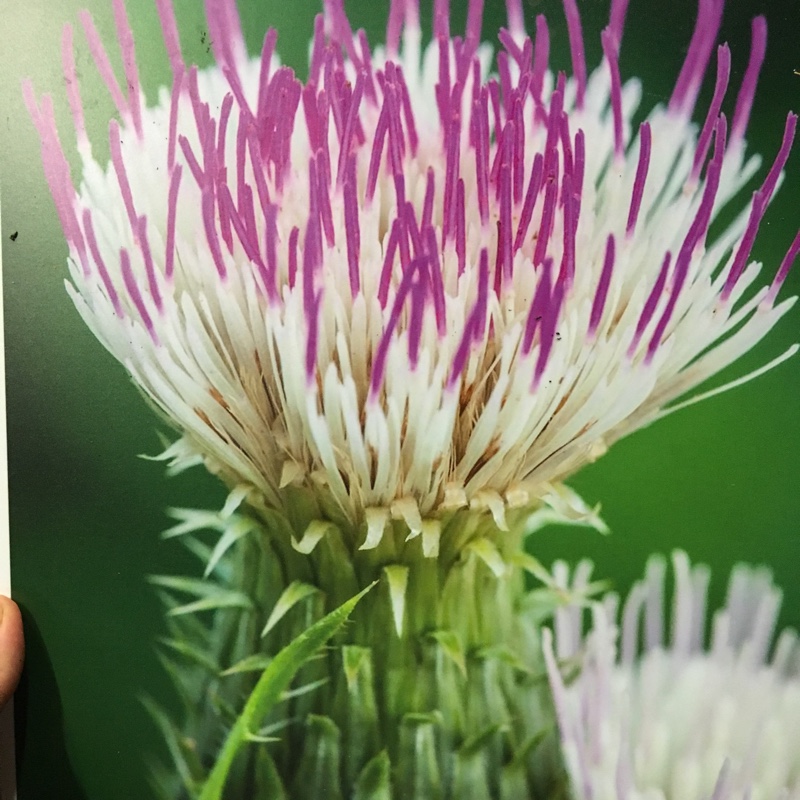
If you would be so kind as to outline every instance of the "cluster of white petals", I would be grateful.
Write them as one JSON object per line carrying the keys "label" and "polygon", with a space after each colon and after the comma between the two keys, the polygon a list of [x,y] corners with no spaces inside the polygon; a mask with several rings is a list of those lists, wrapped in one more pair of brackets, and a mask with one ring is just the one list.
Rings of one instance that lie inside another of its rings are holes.
{"label": "cluster of white petals", "polygon": [[576,0],[565,0],[574,77],[548,71],[549,33],[542,16],[532,38],[525,34],[521,0],[510,0],[494,77],[489,74],[492,48],[480,44],[482,3],[471,0],[465,36],[451,34],[447,3],[436,0],[432,43],[422,48],[417,0],[392,0],[385,46],[371,51],[364,32],[353,33],[340,0],[327,0],[314,35],[309,78],[304,84],[278,62],[272,30],[258,59],[246,55],[234,0],[207,3],[209,31],[218,65],[205,71],[183,64],[171,2],[157,2],[175,82],[149,107],[140,93],[133,39],[122,1],[113,1],[128,89],[122,91],[88,13],[81,18],[91,53],[121,113],[110,125],[111,165],[97,164],[87,138],[72,51],[72,29],[65,31],[63,63],[84,166],[80,187],[74,191],[54,126],[51,98],[25,93],[42,141],[45,169],[70,248],[70,293],[88,325],[183,437],[170,456],[201,458],[230,484],[248,486],[270,506],[281,507],[284,487],[296,483],[319,493],[336,515],[354,524],[402,516],[413,529],[445,509],[469,505],[489,510],[502,522],[504,508],[529,505],[616,440],[651,421],[758,342],[794,303],[775,299],[800,246],[799,235],[771,283],[759,284],[760,264],[748,262],[757,229],[779,183],[797,121],[790,114],[777,157],[751,201],[725,230],[709,239],[708,228],[758,171],[760,158],[745,156],[745,134],[766,39],[764,19],[755,20],[752,51],[730,126],[720,110],[732,64],[727,45],[717,48],[717,83],[711,107],[692,122],[699,87],[713,55],[723,4],[701,1],[695,32],[672,99],[633,127],[642,91],[636,79],[622,84],[617,63],[627,2],[613,1],[602,64],[588,76]]}
{"label": "cluster of white petals", "polygon": [[[714,614],[710,637],[706,631],[708,568],[690,565],[687,556],[680,551],[673,556],[674,588],[669,642],[664,633],[665,561],[652,558],[643,581],[635,585],[620,612],[615,595],[593,609],[593,630],[584,637],[581,609],[561,609],[556,624],[554,641],[548,634],[545,653],[555,698],[564,753],[576,800],[797,800],[800,796],[800,648],[796,632],[786,629],[773,641],[782,596],[767,570],[738,566],[731,576],[725,605]],[[558,669],[574,661],[581,664],[580,675],[570,683]]]}

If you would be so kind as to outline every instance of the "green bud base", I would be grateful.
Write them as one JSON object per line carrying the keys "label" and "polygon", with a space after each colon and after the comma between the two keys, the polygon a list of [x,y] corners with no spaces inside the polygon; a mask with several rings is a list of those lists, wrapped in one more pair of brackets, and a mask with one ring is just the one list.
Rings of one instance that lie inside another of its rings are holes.
{"label": "green bud base", "polygon": [[[540,643],[539,630],[560,598],[551,588],[525,590],[525,570],[538,573],[538,562],[523,553],[522,540],[531,509],[508,515],[508,530],[500,531],[489,513],[460,509],[439,520],[435,548],[422,531],[412,536],[405,521],[390,520],[377,547],[361,551],[366,533],[325,517],[307,497],[298,497],[283,515],[262,508],[230,513],[178,511],[179,522],[167,535],[178,535],[206,564],[206,578],[153,577],[168,607],[169,637],[162,640],[161,656],[182,700],[182,713],[174,720],[146,701],[168,743],[172,764],[153,766],[153,785],[160,798],[198,798],[222,746],[261,674],[275,656],[323,616],[375,582],[327,648],[299,667],[293,682],[236,759],[225,783],[225,800],[456,800],[525,800],[566,796]],[[203,527],[217,531],[217,539],[209,546]]]}

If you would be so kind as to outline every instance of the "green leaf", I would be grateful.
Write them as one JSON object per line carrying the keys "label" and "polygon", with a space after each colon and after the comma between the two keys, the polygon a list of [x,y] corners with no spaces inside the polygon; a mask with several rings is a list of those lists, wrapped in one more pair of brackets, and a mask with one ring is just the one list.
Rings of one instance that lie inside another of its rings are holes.
{"label": "green leaf", "polygon": [[206,653],[202,650],[181,639],[165,637],[159,637],[158,641],[163,645],[178,653],[193,662],[203,667],[211,674],[217,674],[219,671],[219,665]]}
{"label": "green leaf", "polygon": [[226,527],[216,544],[210,556],[204,572],[204,577],[208,577],[228,550],[238,541],[246,535],[256,530],[257,526],[253,520],[243,517],[232,517],[233,522]]}
{"label": "green leaf", "polygon": [[190,750],[181,734],[158,704],[149,697],[143,696],[140,701],[159,729],[169,751],[173,763],[183,785],[186,789],[192,792],[198,784],[201,768],[195,753]]}
{"label": "green leaf", "polygon": [[162,538],[167,539],[183,535],[187,533],[208,529],[220,530],[224,524],[217,512],[185,508],[170,508],[167,513],[179,523],[162,532]]}
{"label": "green leaf", "polygon": [[305,684],[294,689],[283,692],[280,699],[283,701],[295,698],[307,694],[328,683],[330,678],[324,677]]}
{"label": "green leaf", "polygon": [[451,630],[442,630],[432,632],[428,635],[437,642],[446,656],[454,663],[465,678],[467,677],[467,673],[465,653],[460,638],[456,632]]}
{"label": "green leaf", "polygon": [[317,587],[300,581],[293,581],[282,593],[273,609],[261,634],[262,637],[267,635],[272,628],[279,622],[292,607],[310,595],[319,591]]}
{"label": "green leaf", "polygon": [[355,786],[353,800],[392,800],[391,783],[391,765],[389,757],[386,751],[382,751],[368,762],[360,773]]}
{"label": "green leaf", "polygon": [[151,575],[147,577],[148,582],[156,586],[175,591],[179,591],[199,597],[205,597],[226,590],[218,584],[210,580],[188,578],[181,576]]}
{"label": "green leaf", "polygon": [[171,616],[175,616],[225,608],[237,608],[248,609],[252,608],[252,602],[248,596],[240,592],[227,590],[223,590],[212,596],[205,597],[187,604],[172,609],[167,613]]}
{"label": "green leaf", "polygon": [[227,676],[246,672],[263,671],[269,666],[273,659],[272,657],[264,654],[254,654],[243,659],[221,673],[223,676]]}
{"label": "green leaf", "polygon": [[277,703],[299,669],[314,654],[342,627],[359,601],[373,587],[373,583],[305,631],[279,652],[261,676],[221,749],[219,756],[200,793],[199,800],[221,800],[225,784],[235,758],[246,742],[248,734],[257,730],[272,707]]}
{"label": "green leaf", "polygon": [[402,637],[405,608],[405,600],[408,581],[409,567],[402,565],[390,565],[383,568],[388,581],[389,593],[396,633],[398,637]]}
{"label": "green leaf", "polygon": [[554,579],[550,571],[537,559],[528,553],[523,551],[511,554],[510,561],[513,565],[520,567],[529,573],[547,587],[553,588],[555,585]]}
{"label": "green leaf", "polygon": [[482,538],[471,541],[466,550],[474,553],[481,559],[497,578],[502,578],[508,573],[508,566],[494,543],[487,538]]}

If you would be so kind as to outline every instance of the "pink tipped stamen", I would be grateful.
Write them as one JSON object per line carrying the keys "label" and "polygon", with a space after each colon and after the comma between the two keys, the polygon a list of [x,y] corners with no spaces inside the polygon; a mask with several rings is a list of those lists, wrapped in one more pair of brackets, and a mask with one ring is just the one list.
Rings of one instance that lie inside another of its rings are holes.
{"label": "pink tipped stamen", "polygon": [[[375,71],[372,59],[372,51],[365,31],[361,28],[356,35],[361,52],[361,70],[365,77],[365,95],[368,101],[373,108],[377,107],[378,103],[376,78]],[[398,66],[399,81],[403,82],[401,71]]]}
{"label": "pink tipped stamen", "polygon": [[535,100],[541,102],[544,77],[547,71],[549,62],[549,30],[545,16],[540,14],[536,19],[536,33],[534,50],[532,75],[530,87]]}
{"label": "pink tipped stamen", "polygon": [[454,237],[455,233],[456,214],[455,195],[457,183],[460,176],[460,123],[457,119],[453,119],[447,141],[447,149],[443,206],[443,240],[447,241]]}
{"label": "pink tipped stamen", "polygon": [[382,309],[386,307],[388,296],[388,292],[394,267],[394,260],[398,248],[402,224],[398,217],[393,222],[390,231],[385,253],[379,282],[378,299]]}
{"label": "pink tipped stamen", "polygon": [[433,168],[429,167],[426,174],[426,189],[423,204],[422,223],[422,227],[425,228],[431,224],[433,215],[433,207],[435,191],[435,176]]}
{"label": "pink tipped stamen", "polygon": [[721,294],[720,298],[723,303],[727,302],[746,265],[767,205],[763,189],[753,193],[753,198],[747,225],[735,255]]}
{"label": "pink tipped stamen", "polygon": [[429,282],[433,301],[438,333],[441,339],[447,335],[446,305],[444,285],[439,255],[439,249],[434,228],[431,226],[423,231],[425,250],[429,258]]}
{"label": "pink tipped stamen", "polygon": [[368,203],[372,201],[377,183],[382,158],[384,142],[388,132],[388,119],[389,111],[385,100],[384,100],[375,131],[368,170],[366,192],[366,199]]}
{"label": "pink tipped stamen", "polygon": [[113,9],[116,29],[121,50],[126,82],[128,90],[127,103],[130,110],[135,129],[138,135],[142,137],[141,100],[141,94],[140,85],[133,34],[130,25],[123,0],[113,0]]}
{"label": "pink tipped stamen", "polygon": [[77,136],[79,149],[88,146],[88,140],[86,132],[82,101],[81,101],[79,84],[75,64],[73,46],[73,30],[71,25],[65,25],[62,38],[62,65],[70,108]]}
{"label": "pink tipped stamen", "polygon": [[707,172],[706,185],[699,208],[686,236],[676,259],[672,290],[669,299],[648,346],[645,362],[650,363],[662,341],[668,325],[673,316],[676,305],[688,275],[695,249],[707,232],[718,188],[726,138],[726,121],[724,115],[720,115],[716,130],[715,152]]}
{"label": "pink tipped stamen", "polygon": [[165,44],[173,75],[176,80],[184,70],[184,64],[181,53],[180,41],[173,7],[172,0],[155,0],[157,8]]}
{"label": "pink tipped stamen", "polygon": [[201,205],[203,222],[207,240],[214,263],[220,279],[225,280],[227,273],[221,250],[215,222],[215,198],[212,191],[208,188],[203,194]]}
{"label": "pink tipped stamen", "polygon": [[109,140],[111,156],[124,204],[132,230],[136,232],[138,225],[138,218],[135,211],[131,188],[121,150],[121,135],[119,125],[116,120],[112,119],[109,125]]}
{"label": "pink tipped stamen", "polygon": [[[317,173],[317,184],[316,188],[318,200],[318,206],[323,229],[327,246],[331,249],[335,244],[335,233],[333,223],[332,210],[330,198],[330,192],[325,180],[324,170],[318,168]],[[317,162],[321,167],[322,154],[318,152],[317,157]]]}
{"label": "pink tipped stamen", "polygon": [[562,113],[566,77],[563,72],[560,72],[557,79],[556,88],[552,95],[548,118],[548,127],[544,150],[544,173],[547,179],[558,172],[558,157],[557,146],[560,139],[560,121]]}
{"label": "pink tipped stamen", "polygon": [[603,266],[600,278],[593,302],[588,329],[588,336],[590,340],[595,338],[603,314],[610,284],[615,260],[615,242],[613,234],[609,234],[607,241]]}
{"label": "pink tipped stamen", "polygon": [[424,262],[413,272],[413,277],[411,282],[408,325],[408,350],[409,364],[413,372],[417,368],[423,329],[427,295],[428,295],[430,278],[428,270],[428,264]]}
{"label": "pink tipped stamen", "polygon": [[762,189],[766,202],[770,202],[780,176],[787,162],[793,143],[796,131],[798,116],[791,112],[787,116],[781,147],[764,183]]}
{"label": "pink tipped stamen", "polygon": [[502,98],[502,105],[506,112],[506,120],[510,115],[513,91],[511,75],[509,65],[509,58],[508,53],[504,51],[500,51],[497,55],[497,69],[500,81],[500,85]]}
{"label": "pink tipped stamen", "polygon": [[450,39],[450,13],[449,0],[434,0],[433,21],[433,32],[434,38],[448,40]]}
{"label": "pink tipped stamen", "polygon": [[800,230],[796,236],[789,248],[762,303],[765,307],[771,307],[781,287],[785,281],[800,251]]}
{"label": "pink tipped stamen", "polygon": [[309,74],[308,78],[309,84],[318,85],[321,77],[323,67],[325,51],[325,22],[323,14],[319,13],[315,16],[314,23],[314,30],[309,67]]}
{"label": "pink tipped stamen", "polygon": [[[266,255],[266,264],[268,275],[267,285],[269,294],[272,301],[277,301],[278,293],[276,288],[278,276],[277,249],[279,242],[278,225],[278,208],[276,204],[269,204],[265,215],[264,236],[264,251]],[[255,230],[251,233],[255,238]]]}
{"label": "pink tipped stamen", "polygon": [[569,290],[573,284],[575,271],[575,252],[577,229],[577,220],[576,216],[577,204],[572,191],[572,176],[566,175],[564,181],[564,194],[566,198],[564,202],[563,255],[559,274],[564,276],[565,289]]}
{"label": "pink tipped stamen", "polygon": [[171,279],[174,271],[175,245],[175,233],[177,206],[177,200],[180,184],[182,172],[182,168],[179,163],[173,168],[170,178],[168,198],[167,230],[166,239],[165,262],[165,274],[167,279]]}
{"label": "pink tipped stamen", "polygon": [[[385,327],[377,348],[372,366],[370,381],[370,401],[375,401],[384,379],[388,350],[395,332],[398,326],[401,314],[407,298],[416,284],[425,279],[418,277],[418,273],[426,271],[427,267],[427,258],[423,256],[413,260],[405,271],[399,283],[388,321]],[[411,339],[409,333],[409,345]],[[412,313],[414,304],[412,302]]]}
{"label": "pink tipped stamen", "polygon": [[309,388],[315,387],[316,363],[319,345],[319,319],[323,292],[321,288],[317,291],[312,293],[310,300],[306,305],[307,338],[305,358],[306,380]]}
{"label": "pink tipped stamen", "polygon": [[179,134],[178,142],[185,160],[197,185],[202,187],[205,182],[205,177],[202,169],[186,137]]}
{"label": "pink tipped stamen", "polygon": [[639,139],[640,143],[639,158],[635,177],[626,229],[626,235],[629,239],[634,232],[640,211],[650,161],[652,137],[650,124],[646,121],[641,124]]}
{"label": "pink tipped stamen", "polygon": [[551,354],[554,342],[558,335],[557,326],[561,313],[561,309],[564,298],[565,289],[563,277],[558,278],[544,310],[540,328],[540,348],[532,383],[532,390],[537,391]]}
{"label": "pink tipped stamen", "polygon": [[55,122],[52,100],[47,94],[41,98],[41,108],[37,105],[31,82],[26,80],[23,84],[23,95],[26,106],[37,130],[40,139],[42,160],[45,176],[63,229],[67,240],[78,252],[84,274],[89,274],[90,270],[85,251],[85,243],[76,215],[74,193],[72,187],[69,167],[61,147]]}
{"label": "pink tipped stamen", "polygon": [[522,341],[522,355],[527,355],[531,352],[536,332],[540,329],[547,305],[550,301],[552,286],[552,259],[546,259],[543,265],[528,315]]}
{"label": "pink tipped stamen", "polygon": [[791,113],[787,117],[782,144],[778,154],[762,186],[754,195],[748,222],[724,285],[720,298],[723,303],[728,301],[739,278],[744,270],[752,249],[759,227],[776,186],[780,175],[788,159],[796,130],[797,116]]}
{"label": "pink tipped stamen", "polygon": [[120,248],[120,262],[123,281],[129,296],[135,307],[138,313],[140,318],[154,343],[158,345],[159,343],[153,322],[145,304],[141,294],[131,267],[130,258],[128,252],[125,248]]}
{"label": "pink tipped stamen", "polygon": [[117,317],[121,319],[125,317],[124,311],[121,304],[119,296],[114,286],[109,274],[105,263],[100,252],[93,226],[90,209],[84,209],[83,216],[83,224],[86,240],[88,244],[90,253],[94,261],[106,291],[108,297],[112,304]]}
{"label": "pink tipped stamen", "polygon": [[221,164],[225,164],[226,139],[228,123],[233,104],[233,94],[227,93],[224,98],[221,108],[217,134],[217,163]]}
{"label": "pink tipped stamen", "polygon": [[608,28],[612,36],[618,52],[620,47],[623,35],[625,19],[627,12],[629,0],[612,0]]}
{"label": "pink tipped stamen", "polygon": [[100,75],[105,84],[120,115],[125,119],[131,116],[130,108],[122,92],[112,69],[106,52],[89,11],[84,10],[79,12],[79,17],[89,46],[90,52]]}
{"label": "pink tipped stamen", "polygon": [[700,0],[697,20],[684,63],[669,103],[669,110],[689,117],[693,112],[697,98],[720,27],[724,0]]}
{"label": "pink tipped stamen", "polygon": [[364,73],[362,72],[357,77],[349,104],[341,142],[337,171],[337,185],[341,186],[344,180],[346,166],[351,154],[354,132],[358,118],[359,109],[364,89]]}
{"label": "pink tipped stamen", "polygon": [[266,112],[266,103],[271,75],[270,71],[277,42],[277,32],[275,28],[269,28],[264,37],[260,59],[259,82],[259,87],[258,100],[256,106],[258,120],[262,119]]}
{"label": "pink tipped stamen", "polygon": [[667,251],[655,283],[648,296],[638,321],[634,336],[627,352],[628,359],[632,358],[636,351],[646,329],[654,315],[665,288],[671,261],[671,253]]}
{"label": "pink tipped stamen", "polygon": [[219,203],[220,211],[225,210],[229,217],[236,233],[248,259],[258,268],[265,291],[270,284],[269,275],[261,258],[257,243],[252,236],[234,205],[227,185],[222,185],[219,190]]}
{"label": "pink tipped stamen", "polygon": [[175,72],[171,94],[168,140],[168,153],[167,160],[168,170],[172,171],[175,162],[175,158],[177,138],[177,128],[180,98],[182,93],[184,77],[183,67],[181,64]]}
{"label": "pink tipped stamen", "polygon": [[767,38],[767,24],[764,16],[758,16],[752,20],[752,44],[748,63],[736,103],[731,132],[731,143],[739,142],[744,137],[748,124],[760,72],[765,57]]}
{"label": "pink tipped stamen", "polygon": [[[572,175],[574,168],[572,146],[569,129],[569,123],[567,115],[562,113],[559,126],[561,149],[565,175]],[[561,204],[563,204],[564,199],[562,194]]]}
{"label": "pink tipped stamen", "polygon": [[391,0],[386,32],[386,48],[387,54],[390,59],[396,59],[399,52],[400,41],[405,15],[406,0]]}
{"label": "pink tipped stamen", "polygon": [[533,165],[530,178],[528,182],[528,189],[525,195],[525,201],[522,206],[522,212],[520,215],[516,238],[514,240],[514,252],[516,253],[524,244],[533,215],[533,210],[542,185],[542,173],[544,165],[544,160],[541,153],[537,153],[533,158]]}
{"label": "pink tipped stamen", "polygon": [[419,138],[408,88],[403,75],[402,69],[397,65],[396,72],[396,79],[401,95],[401,99],[403,114],[411,154],[414,158],[417,154],[419,143]]}
{"label": "pink tipped stamen", "polygon": [[568,29],[568,33],[573,70],[573,76],[577,84],[576,104],[579,110],[583,108],[587,78],[584,42],[583,38],[581,22],[576,0],[563,0]]}
{"label": "pink tipped stamen", "polygon": [[526,62],[525,61],[524,51],[516,43],[514,35],[508,30],[501,28],[498,34],[498,38],[507,53],[514,61],[522,71],[524,71]]}
{"label": "pink tipped stamen", "polygon": [[348,57],[358,69],[362,65],[355,49],[353,32],[346,14],[342,0],[324,0],[324,8],[329,21],[329,31],[332,41],[342,46]]}
{"label": "pink tipped stamen", "polygon": [[731,59],[729,47],[725,44],[718,47],[717,73],[714,93],[711,104],[696,147],[690,181],[696,181],[699,176],[709,148],[712,134],[718,118],[730,76]]}
{"label": "pink tipped stamen", "polygon": [[511,34],[516,38],[522,38],[525,34],[525,28],[522,4],[522,0],[506,0],[507,17],[508,23],[508,28]]}
{"label": "pink tipped stamen", "polygon": [[484,11],[484,0],[469,0],[464,43],[464,52],[462,60],[468,64],[472,61],[474,55],[480,45],[482,22]]}
{"label": "pink tipped stamen", "polygon": [[489,151],[490,147],[488,109],[488,92],[484,87],[481,91],[479,100],[473,104],[473,117],[475,129],[475,159],[477,194],[479,213],[482,225],[487,226],[489,215]]}
{"label": "pink tipped stamen", "polygon": [[137,235],[140,249],[143,257],[150,295],[156,308],[160,313],[163,309],[163,302],[158,284],[158,280],[154,264],[147,234],[147,218],[143,214],[138,220],[138,226]]}
{"label": "pink tipped stamen", "polygon": [[[216,62],[226,71],[231,87],[238,99],[243,96],[238,69],[238,61],[245,53],[244,42],[235,0],[204,0],[205,12],[208,25],[208,34]],[[241,107],[247,108],[245,104]]]}
{"label": "pink tipped stamen", "polygon": [[355,297],[360,289],[360,220],[357,192],[356,158],[352,154],[348,160],[347,172],[343,188],[343,193],[348,267],[351,290],[351,296]]}
{"label": "pink tipped stamen", "polygon": [[513,117],[515,137],[513,144],[512,164],[513,193],[515,207],[522,203],[525,173],[525,129],[523,113],[523,104],[524,92],[515,99]]}
{"label": "pink tipped stamen", "polygon": [[537,267],[544,262],[547,249],[554,225],[555,214],[558,196],[558,167],[556,163],[556,175],[548,176],[547,180],[541,221],[533,257],[533,266]]}
{"label": "pink tipped stamen", "polygon": [[457,191],[456,202],[457,206],[456,225],[456,250],[458,266],[458,276],[460,277],[464,272],[466,268],[466,224],[465,201],[465,185],[463,179],[460,178],[457,187]]}
{"label": "pink tipped stamen", "polygon": [[299,227],[294,226],[290,233],[288,245],[288,276],[289,286],[293,289],[295,285],[298,265],[298,245],[300,232]]}
{"label": "pink tipped stamen", "polygon": [[474,346],[480,342],[483,336],[487,317],[489,272],[488,251],[482,247],[479,260],[479,268],[478,291],[476,301],[466,321],[461,339],[454,355],[450,373],[447,382],[447,389],[452,390],[466,368],[470,354]]}
{"label": "pink tipped stamen", "polygon": [[501,274],[501,285],[507,285],[511,282],[513,257],[512,246],[512,199],[511,170],[513,155],[514,123],[509,121],[506,126],[503,139],[504,151],[503,160],[500,167],[499,186],[500,201],[498,246],[500,258]]}
{"label": "pink tipped stamen", "polygon": [[248,143],[248,148],[259,204],[263,214],[266,214],[266,210],[271,202],[270,195],[265,176],[265,166],[262,160],[260,146],[257,140],[256,133],[252,127],[248,127],[246,132]]}
{"label": "pink tipped stamen", "polygon": [[614,35],[608,27],[601,33],[602,48],[609,68],[611,81],[611,103],[613,118],[615,156],[618,161],[624,158],[625,145],[623,127],[622,93],[618,57],[618,47]]}

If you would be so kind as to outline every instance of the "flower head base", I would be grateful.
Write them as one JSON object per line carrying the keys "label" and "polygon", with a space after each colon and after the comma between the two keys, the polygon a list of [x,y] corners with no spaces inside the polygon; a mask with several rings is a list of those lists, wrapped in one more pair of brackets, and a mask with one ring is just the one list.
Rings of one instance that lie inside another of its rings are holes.
{"label": "flower head base", "polygon": [[573,684],[564,686],[551,645],[546,645],[546,656],[558,711],[562,742],[576,798],[583,800],[666,800],[670,798],[726,800],[800,798],[800,647],[794,631],[783,631],[772,650],[772,639],[782,596],[767,571],[738,567],[731,576],[726,605],[715,614],[708,650],[705,646],[706,593],[710,572],[704,567],[691,568],[684,552],[674,555],[675,586],[671,642],[666,645],[663,631],[664,561],[652,559],[644,580],[633,588],[622,610],[620,642],[615,643],[616,597],[595,608],[593,631],[584,640],[578,610],[562,610],[556,625],[556,654],[560,660],[582,655],[583,671]]}
{"label": "flower head base", "polygon": [[488,511],[502,530],[509,507],[530,505],[617,439],[667,412],[670,404],[755,345],[793,304],[775,299],[800,246],[799,234],[770,285],[752,293],[761,266],[747,263],[756,232],[780,179],[795,132],[796,116],[789,115],[779,153],[749,205],[725,231],[709,240],[709,225],[755,173],[760,160],[744,157],[744,138],[766,40],[764,19],[754,20],[752,53],[730,125],[720,110],[731,70],[728,47],[718,47],[715,95],[699,129],[690,120],[720,24],[722,4],[702,2],[686,60],[667,108],[656,107],[637,130],[631,124],[641,95],[638,81],[621,82],[618,59],[627,2],[615,0],[603,39],[604,62],[587,78],[577,3],[565,0],[574,76],[548,72],[549,28],[540,15],[533,39],[525,35],[521,0],[508,0],[508,28],[501,31],[496,77],[487,77],[492,51],[481,43],[482,2],[471,0],[464,36],[451,34],[447,0],[435,2],[433,42],[422,51],[417,0],[392,0],[384,48],[371,50],[363,31],[353,33],[340,0],[327,0],[315,26],[308,80],[303,83],[275,57],[275,32],[267,32],[260,58],[247,57],[233,0],[205,3],[217,66],[203,72],[183,64],[170,0],[157,0],[175,82],[148,108],[139,89],[133,41],[122,0],[114,2],[128,91],[121,91],[88,13],[81,18],[92,55],[121,113],[110,125],[111,165],[105,170],[91,158],[74,66],[71,28],[64,32],[64,65],[85,173],[79,192],[73,191],[46,95],[38,105],[29,86],[25,93],[43,144],[44,166],[70,247],[70,292],[85,321],[184,437],[169,456],[199,455],[232,486],[243,484],[267,507],[281,508],[288,485],[310,490],[329,516],[360,529],[358,545],[377,546],[390,517],[403,520],[413,534],[448,509],[466,506]]}

